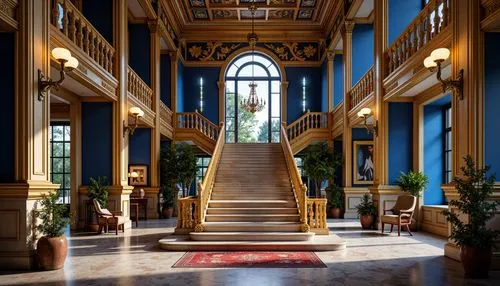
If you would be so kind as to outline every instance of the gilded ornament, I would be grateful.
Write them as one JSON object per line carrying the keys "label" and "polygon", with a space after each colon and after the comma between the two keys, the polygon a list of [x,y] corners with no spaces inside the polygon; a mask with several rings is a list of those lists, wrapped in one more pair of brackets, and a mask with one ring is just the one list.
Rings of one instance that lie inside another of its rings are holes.
{"label": "gilded ornament", "polygon": [[309,46],[304,47],[304,55],[308,58],[309,58],[313,57],[316,53],[316,48],[311,45],[307,45]]}
{"label": "gilded ornament", "polygon": [[303,223],[302,225],[301,223],[300,229],[301,227],[301,232],[308,233],[306,232],[310,232],[310,227],[307,223]]}
{"label": "gilded ornament", "polygon": [[195,232],[200,233],[200,232],[204,232],[204,228],[202,224],[197,224],[195,227]]}
{"label": "gilded ornament", "polygon": [[189,48],[189,52],[191,56],[195,58],[199,58],[200,57],[202,52],[202,48],[200,46],[194,45],[193,46]]}

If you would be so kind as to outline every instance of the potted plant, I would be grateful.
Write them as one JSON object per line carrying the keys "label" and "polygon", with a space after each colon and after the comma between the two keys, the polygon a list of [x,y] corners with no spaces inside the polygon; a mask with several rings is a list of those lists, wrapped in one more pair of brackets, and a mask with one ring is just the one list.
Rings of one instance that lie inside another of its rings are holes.
{"label": "potted plant", "polygon": [[[103,177],[100,176],[96,178],[90,177],[90,182],[87,188],[88,193],[88,197],[92,202],[95,198],[103,208],[106,208],[109,194],[109,187],[107,177],[103,176]],[[89,226],[90,230],[97,232],[99,228],[97,223],[97,215],[93,207],[91,208],[94,210],[94,214],[92,220],[92,222]],[[95,217],[95,222],[94,220]]]}
{"label": "potted plant", "polygon": [[332,218],[340,218],[341,216],[343,204],[343,196],[341,188],[334,184],[332,184],[327,192],[328,196],[328,205],[330,209],[329,211]]}
{"label": "potted plant", "polygon": [[368,193],[365,193],[363,196],[360,204],[356,206],[358,214],[360,218],[360,222],[362,226],[363,229],[372,229],[375,220],[375,216],[377,213],[377,209]]}
{"label": "potted plant", "polygon": [[[492,195],[495,179],[495,175],[487,176],[490,167],[480,168],[476,168],[471,156],[464,157],[465,165],[461,167],[462,177],[457,177],[453,179],[459,198],[458,200],[453,200],[449,202],[450,209],[457,209],[457,211],[444,210],[443,214],[451,225],[451,233],[449,237],[461,248],[461,259],[466,277],[471,278],[487,278],[491,263],[492,250],[493,240],[499,235],[499,231],[491,229],[486,226],[486,222],[494,216],[498,202],[488,202],[487,199]],[[465,222],[460,219],[464,215],[468,218]]]}
{"label": "potted plant", "polygon": [[174,208],[175,202],[175,194],[176,196],[175,187],[171,184],[166,184],[161,186],[162,198],[162,217],[167,219],[172,217],[173,215]]}
{"label": "potted plant", "polygon": [[318,197],[320,196],[321,183],[326,180],[333,180],[335,176],[335,172],[337,168],[341,165],[341,158],[339,155],[335,155],[328,150],[328,145],[325,143],[320,143],[309,147],[306,152],[303,161],[303,167],[305,175],[310,179],[314,181],[315,187],[315,196]]}
{"label": "potted plant", "polygon": [[44,235],[38,240],[36,251],[40,267],[45,270],[53,270],[63,268],[68,249],[67,239],[64,235],[64,228],[69,222],[69,218],[64,218],[65,205],[57,203],[59,196],[59,192],[52,192],[47,195],[42,195],[41,206],[42,206],[41,210],[37,212],[37,216],[42,222],[37,226],[37,230]]}
{"label": "potted plant", "polygon": [[415,197],[419,198],[423,190],[427,187],[428,183],[428,177],[424,173],[420,172],[414,172],[411,170],[407,173],[401,172],[401,174],[397,181],[398,186],[400,187],[402,191],[406,192]]}

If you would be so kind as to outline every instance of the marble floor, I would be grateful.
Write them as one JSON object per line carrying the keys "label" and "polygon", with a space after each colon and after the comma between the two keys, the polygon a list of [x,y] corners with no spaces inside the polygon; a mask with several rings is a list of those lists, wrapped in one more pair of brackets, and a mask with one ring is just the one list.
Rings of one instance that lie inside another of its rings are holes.
{"label": "marble floor", "polygon": [[47,272],[9,273],[0,271],[0,285],[234,285],[400,285],[500,285],[500,272],[490,272],[490,280],[464,280],[461,264],[443,256],[444,239],[420,232],[411,237],[406,234],[399,238],[394,234],[383,234],[373,231],[362,231],[357,220],[329,220],[330,230],[347,240],[347,249],[343,251],[316,253],[329,268],[305,269],[259,269],[255,268],[237,269],[191,269],[170,267],[185,253],[163,251],[158,246],[158,240],[173,231],[177,219],[161,220],[140,221],[139,228],[134,228],[118,235],[111,234],[99,235],[72,234],[70,238],[70,252],[64,269]]}

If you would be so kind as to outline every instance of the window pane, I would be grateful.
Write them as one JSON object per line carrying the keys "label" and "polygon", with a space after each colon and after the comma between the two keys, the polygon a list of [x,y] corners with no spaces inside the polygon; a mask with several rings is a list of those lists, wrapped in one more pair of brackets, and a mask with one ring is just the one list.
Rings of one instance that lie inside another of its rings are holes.
{"label": "window pane", "polygon": [[225,106],[226,110],[226,118],[229,117],[235,117],[235,94],[226,94],[226,102]]}
{"label": "window pane", "polygon": [[70,172],[70,161],[67,159],[65,159],[64,162],[64,172],[69,174]]}
{"label": "window pane", "polygon": [[63,135],[64,131],[64,127],[62,126],[53,126],[53,141],[63,141],[64,137]]}
{"label": "window pane", "polygon": [[196,172],[196,175],[201,177],[202,175],[203,177],[203,173],[201,168],[198,168]]}
{"label": "window pane", "polygon": [[208,167],[209,164],[211,159],[210,157],[206,157],[204,158],[203,159],[203,165]]}
{"label": "window pane", "polygon": [[272,81],[271,84],[271,92],[274,93],[280,93],[280,88],[281,84],[280,81]]}
{"label": "window pane", "polygon": [[272,142],[275,143],[280,142],[280,133],[278,132],[272,132]]}
{"label": "window pane", "polygon": [[272,117],[280,117],[280,95],[278,94],[273,94],[271,95],[272,99],[271,114]]}
{"label": "window pane", "polygon": [[68,125],[66,126],[64,126],[64,140],[66,141],[70,141],[70,126]]}
{"label": "window pane", "polygon": [[237,65],[235,66],[240,67],[244,64],[251,61],[252,60],[251,55],[247,55],[247,56],[242,57],[234,62],[233,65]]}
{"label": "window pane", "polygon": [[238,69],[238,67],[234,65],[231,65],[227,72],[226,76],[229,77],[235,77],[236,73],[236,72]]}
{"label": "window pane", "polygon": [[266,58],[263,57],[258,55],[255,55],[254,57],[254,61],[262,64],[266,67],[267,67],[273,64],[273,63]]}
{"label": "window pane", "polygon": [[278,77],[280,76],[278,71],[276,67],[273,65],[269,67],[268,70],[270,74],[271,77]]}
{"label": "window pane", "polygon": [[233,81],[227,81],[226,84],[226,93],[234,93],[235,91],[235,82]]}
{"label": "window pane", "polygon": [[197,164],[196,162],[197,166],[201,166],[202,164],[202,158],[200,157],[197,158]]}
{"label": "window pane", "polygon": [[51,159],[53,160],[52,172],[55,173],[63,173],[63,160],[65,159],[59,158],[55,158]]}
{"label": "window pane", "polygon": [[257,141],[260,143],[265,143],[269,142],[269,127],[268,122],[267,120],[261,123],[260,123],[258,131]]}
{"label": "window pane", "polygon": [[281,128],[280,127],[280,119],[278,118],[272,118],[272,124],[271,129],[273,132],[277,132],[279,133]]}
{"label": "window pane", "polygon": [[53,148],[52,151],[52,156],[57,157],[63,157],[63,151],[64,143],[52,143]]}
{"label": "window pane", "polygon": [[[266,70],[260,66],[256,65],[248,65],[246,66],[240,70],[237,76],[240,77],[253,77],[251,76],[260,77],[267,77],[268,75]],[[253,73],[252,72],[252,67],[254,68]]]}
{"label": "window pane", "polygon": [[235,143],[235,133],[233,132],[226,132],[226,142],[229,143]]}
{"label": "window pane", "polygon": [[70,157],[70,143],[68,142],[69,143],[64,143],[64,156],[66,157]]}
{"label": "window pane", "polygon": [[65,174],[64,177],[64,188],[66,189],[70,189],[70,182],[71,184],[70,178],[70,174]]}
{"label": "window pane", "polygon": [[63,176],[62,174],[53,174],[52,178],[52,182],[55,184],[62,184]]}
{"label": "window pane", "polygon": [[226,118],[226,130],[229,131],[233,131],[235,130],[234,126],[235,128],[235,119],[233,118]]}

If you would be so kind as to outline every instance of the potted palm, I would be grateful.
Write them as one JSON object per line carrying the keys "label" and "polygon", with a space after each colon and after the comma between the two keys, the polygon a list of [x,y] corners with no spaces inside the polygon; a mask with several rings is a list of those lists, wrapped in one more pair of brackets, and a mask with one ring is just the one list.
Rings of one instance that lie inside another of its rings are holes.
{"label": "potted palm", "polygon": [[329,187],[329,191],[327,192],[328,196],[328,205],[330,209],[330,214],[332,218],[340,218],[341,216],[343,204],[343,196],[341,188],[334,184],[333,184]]}
{"label": "potted palm", "polygon": [[[89,186],[88,184],[87,190],[88,194],[87,195],[92,202],[95,198],[103,208],[107,207],[108,198],[109,194],[109,187],[107,177],[103,176],[100,176],[96,178],[90,177],[89,182],[90,180]],[[97,215],[94,210],[92,217],[92,222],[89,226],[89,230],[97,232],[99,228],[97,222]]]}
{"label": "potted palm", "polygon": [[[453,200],[449,202],[450,210],[443,211],[443,214],[451,225],[451,233],[449,237],[461,248],[461,259],[466,277],[471,278],[487,278],[491,263],[493,241],[500,233],[499,231],[491,229],[486,226],[487,221],[494,216],[498,202],[488,202],[487,200],[492,194],[494,189],[495,175],[487,176],[490,167],[480,168],[476,168],[471,156],[464,157],[465,165],[461,167],[462,177],[457,177],[452,180],[458,193],[459,199]],[[467,220],[463,221],[459,218],[463,215],[467,216]],[[456,207],[457,211],[450,211]]]}
{"label": "potted palm", "polygon": [[37,216],[42,222],[37,226],[37,230],[43,235],[38,241],[36,250],[39,266],[45,270],[53,270],[62,268],[64,264],[67,255],[68,247],[67,239],[64,235],[64,228],[69,224],[69,218],[64,218],[65,205],[57,203],[59,196],[59,192],[52,192],[47,195],[42,195],[41,206],[42,206],[41,210],[37,212]]}
{"label": "potted palm", "polygon": [[363,229],[372,229],[374,224],[375,218],[376,213],[377,215],[377,209],[368,193],[365,193],[362,198],[360,204],[356,206],[358,214],[360,218],[360,222],[362,226]]}
{"label": "potted palm", "polygon": [[303,167],[305,175],[314,182],[315,188],[315,196],[319,197],[322,182],[326,180],[333,180],[335,176],[335,172],[337,168],[341,165],[341,158],[339,155],[335,155],[328,150],[328,145],[325,143],[320,143],[309,147],[306,152],[303,161]]}

